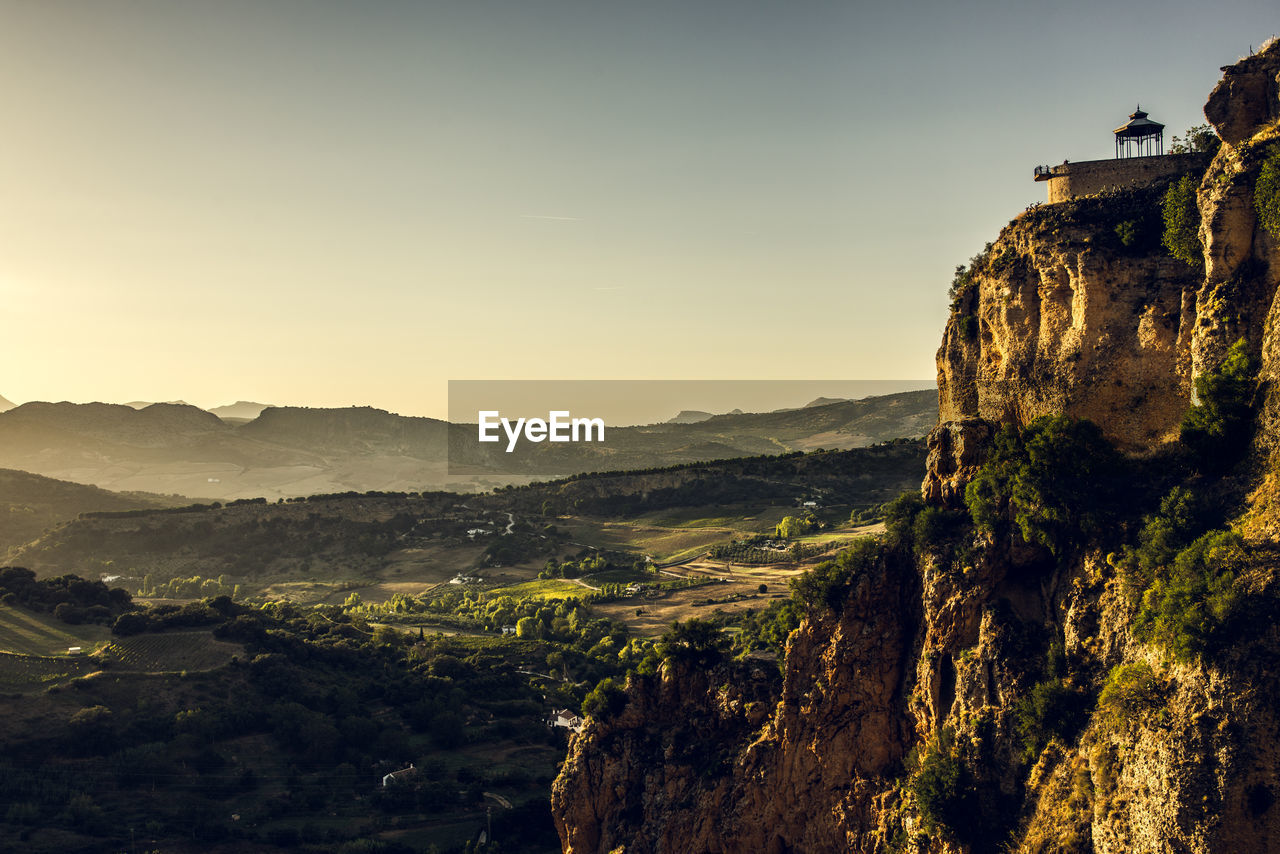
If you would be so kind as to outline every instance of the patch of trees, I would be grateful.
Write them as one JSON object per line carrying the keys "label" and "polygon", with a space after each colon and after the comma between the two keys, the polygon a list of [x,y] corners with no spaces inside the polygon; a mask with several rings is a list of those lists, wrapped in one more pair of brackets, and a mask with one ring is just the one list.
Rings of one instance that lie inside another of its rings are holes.
{"label": "patch of trees", "polygon": [[760,611],[749,611],[742,621],[739,633],[734,638],[734,647],[740,656],[759,651],[772,651],[777,655],[780,663],[784,659],[786,643],[791,633],[798,627],[804,611],[795,599],[788,598],[772,601],[768,607]]}
{"label": "patch of trees", "polygon": [[1244,457],[1253,431],[1255,400],[1258,388],[1257,378],[1258,364],[1249,352],[1247,342],[1241,338],[1231,346],[1218,366],[1201,374],[1195,381],[1197,403],[1190,408],[1181,424],[1180,438],[1190,451],[1199,470],[1206,474],[1221,475]]}
{"label": "patch of trees", "polygon": [[611,559],[607,556],[598,552],[589,552],[574,560],[558,561],[554,558],[548,559],[538,577],[543,579],[558,578],[573,579],[608,569],[613,566]]}
{"label": "patch of trees", "polygon": [[33,571],[18,567],[0,568],[0,603],[23,606],[35,611],[51,613],[64,622],[75,624],[87,622],[108,624],[118,615],[132,607],[131,596],[121,588],[111,588],[101,581],[90,581],[75,575],[66,575],[38,580]]}
{"label": "patch of trees", "polygon": [[888,558],[886,546],[877,539],[865,538],[854,541],[852,546],[839,554],[835,559],[821,562],[812,569],[792,579],[789,583],[793,599],[807,613],[822,615],[838,614],[842,609],[844,601],[854,580],[864,573],[875,571]]}
{"label": "patch of trees", "polygon": [[1273,145],[1268,150],[1260,168],[1254,190],[1254,203],[1259,222],[1273,238],[1280,239],[1280,145]]}
{"label": "patch of trees", "polygon": [[966,488],[965,501],[976,527],[1000,537],[1015,533],[1025,542],[1045,548],[1058,559],[1096,539],[1117,521],[1126,493],[1126,463],[1092,422],[1061,416],[1043,416],[1022,430],[1006,425],[997,435],[989,460]]}
{"label": "patch of trees", "polygon": [[[789,502],[798,494],[822,494],[828,503],[843,504],[885,500],[916,476],[927,455],[922,439],[901,439],[855,450],[794,453],[628,471],[582,474],[549,483],[538,483],[499,490],[492,500],[506,507],[543,515],[575,513],[608,516],[628,516],[675,507]],[[672,474],[683,475],[676,484],[657,485],[653,479]]]}
{"label": "patch of trees", "polygon": [[820,542],[810,543],[793,542],[785,549],[768,546],[774,539],[761,535],[733,541],[727,544],[717,544],[708,550],[710,557],[738,564],[767,565],[788,562],[796,563],[831,550],[838,545],[835,541],[824,543]]}
{"label": "patch of trees", "polygon": [[[374,842],[380,831],[433,816],[445,824],[486,822],[480,793],[497,787],[518,805],[511,811],[520,822],[521,834],[511,833],[515,819],[495,810],[493,828],[505,851],[547,854],[557,849],[546,796],[564,734],[550,731],[543,720],[551,705],[577,705],[582,689],[533,674],[550,668],[591,670],[587,650],[549,641],[460,638],[372,629],[361,614],[335,606],[312,609],[281,602],[249,607],[224,597],[137,613],[146,630],[211,623],[218,638],[243,644],[246,652],[222,670],[152,679],[145,694],[123,696],[112,680],[76,682],[71,709],[62,719],[9,728],[0,739],[0,799],[12,807],[0,813],[0,835],[14,840],[33,827],[74,830],[107,851],[130,847],[129,827],[155,843],[307,844],[326,851],[391,851]],[[534,617],[540,625],[580,624],[582,644],[591,620],[578,602]],[[531,763],[496,763],[468,751],[495,744],[503,756],[516,746],[536,760]],[[421,772],[383,788],[382,775],[412,763]],[[615,647],[607,653],[613,668],[595,669],[594,678],[620,672]],[[337,825],[326,817],[336,814],[348,819]]]}
{"label": "patch of trees", "polygon": [[167,598],[211,598],[225,595],[237,599],[241,598],[239,586],[230,581],[225,574],[214,578],[207,578],[197,575],[186,577],[176,577],[160,582],[153,581],[152,576],[147,574],[138,589],[137,595],[146,597]]}
{"label": "patch of trees", "polygon": [[1162,197],[1162,212],[1164,224],[1163,244],[1172,256],[1196,268],[1203,267],[1203,247],[1199,236],[1200,214],[1196,197],[1197,182],[1191,175],[1184,175],[1171,185]]}
{"label": "patch of trees", "polygon": [[112,625],[112,634],[122,637],[151,632],[159,632],[171,629],[205,627],[219,625],[228,618],[244,612],[243,606],[237,606],[227,595],[193,602],[182,605],[161,605],[120,614]]}
{"label": "patch of trees", "polygon": [[534,560],[542,555],[553,553],[557,547],[556,540],[528,533],[514,532],[508,535],[495,535],[485,550],[480,560],[480,565],[486,567],[497,567],[510,566]]}

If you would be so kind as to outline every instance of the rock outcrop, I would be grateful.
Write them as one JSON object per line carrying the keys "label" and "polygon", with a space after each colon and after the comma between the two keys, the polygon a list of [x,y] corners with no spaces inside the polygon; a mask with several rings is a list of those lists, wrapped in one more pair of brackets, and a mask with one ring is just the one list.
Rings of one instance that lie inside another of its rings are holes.
{"label": "rock outcrop", "polygon": [[[615,720],[593,721],[574,742],[552,797],[565,852],[970,852],[1280,852],[1280,713],[1280,632],[1272,620],[1280,564],[1280,242],[1259,223],[1254,195],[1264,163],[1280,140],[1280,48],[1273,45],[1227,69],[1205,110],[1223,145],[1196,176],[1203,264],[1191,267],[1163,248],[1160,200],[1168,184],[1037,207],[1021,215],[956,279],[951,316],[938,355],[940,424],[931,435],[923,491],[930,524],[945,526],[1004,424],[1022,428],[1041,414],[1091,419],[1116,446],[1140,460],[1175,444],[1198,376],[1214,368],[1241,337],[1260,364],[1261,393],[1251,455],[1231,481],[1252,494],[1233,524],[1250,539],[1250,562],[1238,566],[1232,582],[1256,612],[1247,629],[1213,658],[1176,661],[1133,632],[1135,601],[1109,555],[1085,546],[1056,554],[1013,538],[976,533],[892,545],[853,567],[841,602],[810,615],[788,642],[782,686],[773,689],[719,672],[689,673],[672,668],[629,684],[626,710]],[[1029,737],[1026,717],[1083,702],[1080,720],[1048,740]],[[926,800],[941,792],[951,799],[945,827]]]}
{"label": "rock outcrop", "polygon": [[917,581],[910,567],[896,566],[862,578],[851,591],[840,616],[806,622],[789,640],[783,684],[770,690],[758,670],[753,681],[727,667],[710,672],[668,664],[657,677],[631,680],[627,710],[613,721],[593,721],[574,745],[553,790],[553,806],[567,851],[763,852],[860,850],[872,846],[885,830],[880,802],[893,773],[916,736],[903,713],[915,650],[913,608],[918,608]]}
{"label": "rock outcrop", "polygon": [[1014,220],[991,247],[974,261],[956,296],[956,310],[939,351],[939,417],[942,424],[968,418],[1021,426],[1041,415],[1062,413],[1096,422],[1121,448],[1140,450],[1176,439],[1178,424],[1190,400],[1190,350],[1196,321],[1194,296],[1201,282],[1200,272],[1170,256],[1161,244],[1160,197],[1163,185],[1112,196],[1089,197],[1032,209]]}

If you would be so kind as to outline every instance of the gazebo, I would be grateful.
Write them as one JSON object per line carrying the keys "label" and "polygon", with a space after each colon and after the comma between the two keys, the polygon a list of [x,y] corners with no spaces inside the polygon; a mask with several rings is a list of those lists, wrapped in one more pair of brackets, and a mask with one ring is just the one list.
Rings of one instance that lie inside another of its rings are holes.
{"label": "gazebo", "polygon": [[1139,105],[1135,112],[1129,116],[1129,122],[1114,130],[1116,146],[1116,158],[1149,156],[1163,154],[1163,135],[1164,125],[1149,119],[1147,113],[1141,110]]}

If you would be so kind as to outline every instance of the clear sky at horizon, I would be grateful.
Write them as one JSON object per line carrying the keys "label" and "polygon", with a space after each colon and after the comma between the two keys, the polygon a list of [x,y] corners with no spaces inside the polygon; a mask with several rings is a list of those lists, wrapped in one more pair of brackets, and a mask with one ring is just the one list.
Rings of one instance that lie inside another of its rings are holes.
{"label": "clear sky at horizon", "polygon": [[185,400],[208,407],[243,399],[311,406],[371,405],[407,414],[444,416],[448,379],[906,379],[932,376],[951,273],[1045,189],[1030,179],[1034,165],[1112,156],[1111,133],[1138,101],[1173,134],[1201,121],[1204,100],[1226,66],[1280,30],[1272,2],[1077,3],[589,2],[562,0],[337,3],[320,0],[0,0],[0,105],[6,129],[0,168],[0,297],[5,326],[0,396],[23,400]]}

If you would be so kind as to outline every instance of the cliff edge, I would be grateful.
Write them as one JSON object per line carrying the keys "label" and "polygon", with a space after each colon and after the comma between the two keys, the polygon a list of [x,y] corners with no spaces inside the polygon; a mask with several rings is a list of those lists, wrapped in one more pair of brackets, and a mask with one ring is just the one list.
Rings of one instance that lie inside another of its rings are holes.
{"label": "cliff edge", "polygon": [[[592,719],[574,742],[553,790],[553,811],[565,852],[1115,852],[1280,852],[1280,667],[1276,580],[1280,562],[1280,240],[1280,155],[1280,46],[1274,44],[1228,68],[1204,109],[1222,144],[1190,173],[1152,186],[1035,207],[1012,222],[952,283],[952,312],[938,354],[939,414],[920,498],[895,504],[883,542],[849,551],[804,586],[807,616],[788,641],[780,682],[753,665],[710,655],[696,665],[671,658],[649,675],[632,675],[614,713]],[[1167,198],[1175,184],[1188,189],[1189,257],[1176,257],[1167,246]],[[1238,444],[1217,469],[1190,452],[1183,420],[1194,406],[1208,427],[1205,440]],[[1210,435],[1223,424],[1225,388],[1247,389],[1248,427]]]}

